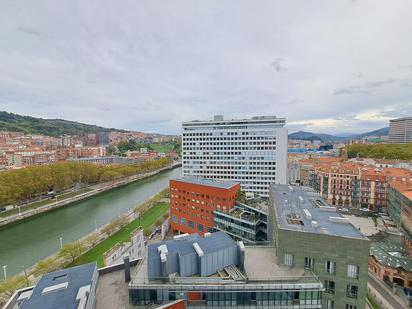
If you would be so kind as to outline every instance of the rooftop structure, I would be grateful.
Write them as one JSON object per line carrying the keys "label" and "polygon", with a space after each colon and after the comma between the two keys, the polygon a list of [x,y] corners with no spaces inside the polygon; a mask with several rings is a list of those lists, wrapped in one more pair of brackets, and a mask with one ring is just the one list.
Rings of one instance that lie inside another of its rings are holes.
{"label": "rooftop structure", "polygon": [[93,308],[95,300],[95,292],[98,278],[97,263],[91,263],[75,267],[61,270],[50,273],[43,276],[31,292],[21,294],[18,301],[18,309],[47,309],[64,308],[68,309],[89,308]]}
{"label": "rooftop structure", "polygon": [[198,177],[181,177],[177,178],[172,179],[177,182],[187,183],[192,184],[211,187],[225,189],[229,189],[239,184],[239,182],[230,181],[226,181],[213,179],[209,179]]}
{"label": "rooftop structure", "polygon": [[407,252],[403,246],[399,244],[395,243],[387,242],[377,242],[371,244],[370,255],[374,257],[378,262],[386,266],[394,268],[402,268],[408,272],[412,272],[412,257],[408,256]]}
{"label": "rooftop structure", "polygon": [[283,185],[273,185],[271,188],[273,201],[275,206],[274,210],[276,214],[276,223],[280,229],[285,229],[319,234],[323,234],[361,239],[366,239],[350,222],[336,211],[336,207],[331,206],[318,194],[313,189],[306,187],[295,187]]}

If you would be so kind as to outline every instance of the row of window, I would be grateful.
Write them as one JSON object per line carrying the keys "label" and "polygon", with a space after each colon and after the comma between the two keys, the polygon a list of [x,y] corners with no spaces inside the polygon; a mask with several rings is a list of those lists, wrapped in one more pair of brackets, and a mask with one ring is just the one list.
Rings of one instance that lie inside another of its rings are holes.
{"label": "row of window", "polygon": [[[347,277],[349,278],[358,279],[359,275],[359,266],[351,264],[347,264]],[[335,275],[336,274],[337,264],[335,261],[328,261],[330,260],[326,261],[324,267],[325,273],[327,273],[331,275]],[[311,270],[315,269],[314,268],[315,263],[315,259],[310,257],[305,257],[304,260],[304,268]],[[293,255],[291,254],[286,253],[284,256],[284,264],[288,266],[293,266],[294,262],[293,259]]]}
{"label": "row of window", "polygon": [[[197,230],[200,232],[204,232],[204,228],[203,224],[198,223],[196,227],[196,225],[193,221],[189,220],[185,220],[187,219],[183,217],[180,218],[180,222],[179,224],[183,226],[187,226],[190,228],[195,229],[197,226]],[[177,223],[179,222],[178,218],[176,215],[172,215],[172,222]]]}

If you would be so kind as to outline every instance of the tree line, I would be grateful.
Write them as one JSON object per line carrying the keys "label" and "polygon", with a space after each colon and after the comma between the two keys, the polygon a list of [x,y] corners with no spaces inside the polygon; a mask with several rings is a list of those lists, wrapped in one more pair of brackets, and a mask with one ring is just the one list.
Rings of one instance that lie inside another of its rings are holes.
{"label": "tree line", "polygon": [[363,158],[386,159],[412,160],[412,143],[407,144],[354,144],[347,146],[347,150],[348,158],[354,158],[358,157]]}
{"label": "tree line", "polygon": [[28,202],[38,198],[46,194],[50,189],[57,193],[73,188],[78,184],[86,185],[115,180],[123,177],[150,172],[171,164],[172,160],[168,158],[163,158],[156,160],[151,160],[136,164],[124,165],[101,166],[83,162],[74,162],[70,161],[41,166],[33,166],[22,169],[0,172],[0,206],[11,205]]}

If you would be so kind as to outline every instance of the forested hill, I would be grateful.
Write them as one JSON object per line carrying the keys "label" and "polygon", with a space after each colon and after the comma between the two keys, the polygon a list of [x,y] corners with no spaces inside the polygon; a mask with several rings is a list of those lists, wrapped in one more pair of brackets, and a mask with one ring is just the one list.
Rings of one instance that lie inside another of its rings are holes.
{"label": "forested hill", "polygon": [[0,111],[0,131],[7,131],[22,132],[26,134],[39,134],[58,137],[65,134],[74,135],[84,132],[85,133],[91,133],[115,131],[121,132],[125,132],[127,131],[110,128],[106,128],[94,125],[85,124],[77,122],[58,119],[46,119],[27,116],[23,116],[16,114]]}

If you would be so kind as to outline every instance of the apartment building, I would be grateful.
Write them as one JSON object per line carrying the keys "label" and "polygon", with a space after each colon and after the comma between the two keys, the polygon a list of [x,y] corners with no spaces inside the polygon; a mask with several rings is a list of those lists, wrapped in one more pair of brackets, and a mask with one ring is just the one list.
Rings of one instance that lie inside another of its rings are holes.
{"label": "apartment building", "polygon": [[401,118],[390,120],[389,135],[389,142],[395,144],[400,144],[411,143],[412,141],[412,117],[403,117],[405,118]]}
{"label": "apartment building", "polygon": [[269,208],[269,220],[268,227],[274,228],[267,236],[273,238],[276,249],[277,258],[279,265],[304,268],[313,272],[323,284],[325,290],[322,295],[322,308],[333,309],[361,309],[365,308],[367,288],[369,251],[370,247],[369,240],[365,237],[345,218],[336,212],[336,208],[330,205],[318,194],[313,189],[306,187],[295,187],[284,185],[271,185],[270,199],[272,204]]}
{"label": "apartment building", "polygon": [[171,179],[169,183],[170,193],[170,208],[171,228],[173,232],[190,233],[197,233],[202,235],[214,228],[214,210],[220,210],[225,211],[230,209],[234,206],[237,194],[240,189],[240,183],[231,181],[222,181],[209,179],[190,177]]}
{"label": "apartment building", "polygon": [[[399,228],[403,234],[402,238],[402,242],[406,250],[412,259],[412,179],[407,180],[398,180],[390,181],[388,191],[387,197],[388,203],[387,207],[388,209],[388,213]],[[411,284],[412,287],[412,281]]]}
{"label": "apartment building", "polygon": [[287,184],[287,131],[284,127],[286,122],[285,118],[278,118],[271,116],[254,117],[250,119],[224,120],[223,116],[215,116],[214,120],[182,122],[182,159],[183,175],[240,182],[243,191],[250,192],[267,197],[269,192],[269,184],[274,183]]}
{"label": "apartment building", "polygon": [[387,187],[389,181],[412,179],[412,171],[401,168],[377,168],[349,162],[334,162],[332,163],[324,163],[312,165],[309,174],[309,186],[311,187],[330,203],[337,206],[358,208],[363,207],[372,210],[381,210],[386,208],[387,200]]}

